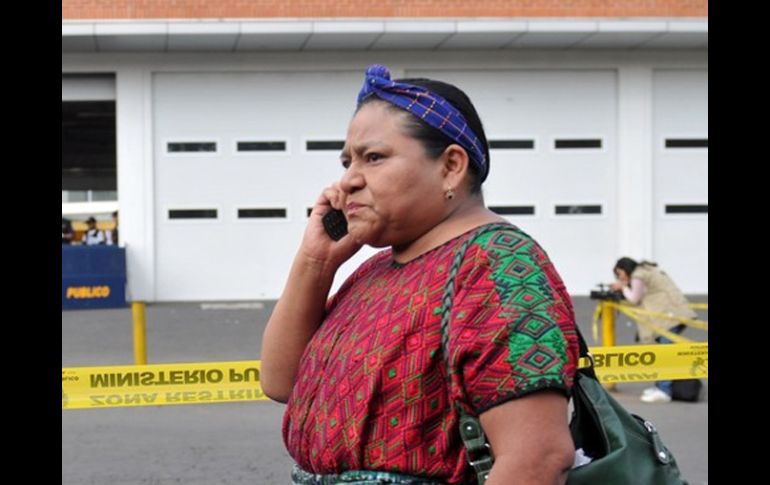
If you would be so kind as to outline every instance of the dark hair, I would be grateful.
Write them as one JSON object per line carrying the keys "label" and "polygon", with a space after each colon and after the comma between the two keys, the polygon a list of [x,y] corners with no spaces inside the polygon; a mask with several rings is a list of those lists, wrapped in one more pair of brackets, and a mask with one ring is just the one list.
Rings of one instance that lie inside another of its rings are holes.
{"label": "dark hair", "polygon": [[618,270],[623,270],[629,278],[638,265],[637,261],[627,257],[623,257],[618,260],[613,268],[613,274]]}
{"label": "dark hair", "polygon": [[[487,139],[479,116],[469,97],[459,87],[440,81],[422,78],[406,78],[395,81],[422,87],[442,97],[459,110],[468,123],[469,126],[479,139],[483,147],[489,171],[490,156]],[[457,143],[448,137],[415,116],[408,116],[405,126],[408,135],[420,141],[429,157],[438,158],[450,144]],[[470,191],[473,195],[481,193],[481,176],[475,164],[469,162],[469,171],[471,178]],[[372,101],[382,100],[375,96],[369,96],[357,107],[356,112],[365,104]],[[394,110],[404,113],[409,113],[396,106],[386,102]]]}
{"label": "dark hair", "polygon": [[644,260],[640,262],[638,262],[628,257],[621,257],[616,263],[613,269],[613,273],[619,269],[622,270],[630,277],[635,269],[640,265],[653,266],[657,266],[657,263],[652,262]]}

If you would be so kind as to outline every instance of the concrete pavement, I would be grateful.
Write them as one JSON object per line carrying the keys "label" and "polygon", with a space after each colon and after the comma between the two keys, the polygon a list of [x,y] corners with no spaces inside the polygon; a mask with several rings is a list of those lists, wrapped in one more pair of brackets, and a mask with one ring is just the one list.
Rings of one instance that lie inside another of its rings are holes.
{"label": "concrete pavement", "polygon": [[[62,483],[67,485],[104,484],[289,484],[290,459],[283,446],[281,434],[282,405],[271,402],[252,402],[62,411]],[[262,332],[274,302],[254,302],[232,306],[196,303],[150,305],[147,309],[148,363],[244,360],[259,359]],[[684,476],[693,485],[708,484],[708,392],[704,401],[697,403],[644,404],[637,399],[641,391],[649,383],[618,385],[614,395],[627,409],[654,422],[664,440],[676,457]],[[131,309],[62,311],[62,367],[133,364]],[[590,317],[596,302],[577,296],[574,306],[581,329],[591,345]],[[634,326],[622,317],[617,322],[617,344],[633,343]],[[685,335],[698,340],[707,340],[706,333],[688,329]],[[707,297],[699,297],[692,301],[707,301]]]}

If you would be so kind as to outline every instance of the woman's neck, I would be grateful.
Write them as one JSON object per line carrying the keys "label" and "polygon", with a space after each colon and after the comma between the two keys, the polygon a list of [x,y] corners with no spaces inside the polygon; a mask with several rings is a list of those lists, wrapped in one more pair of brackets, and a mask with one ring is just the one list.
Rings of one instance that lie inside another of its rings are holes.
{"label": "woman's neck", "polygon": [[477,227],[490,223],[503,223],[508,222],[485,207],[483,201],[479,202],[469,200],[469,203],[463,204],[453,211],[444,219],[424,233],[414,241],[403,245],[396,245],[392,246],[393,259],[398,263],[406,263],[435,248]]}

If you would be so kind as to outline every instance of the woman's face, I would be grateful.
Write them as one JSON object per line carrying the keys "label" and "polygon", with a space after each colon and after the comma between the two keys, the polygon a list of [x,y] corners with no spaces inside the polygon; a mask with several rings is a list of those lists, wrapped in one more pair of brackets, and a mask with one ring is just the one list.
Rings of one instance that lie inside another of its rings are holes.
{"label": "woman's face", "polygon": [[617,268],[619,269],[615,269],[615,274],[618,280],[619,281],[624,284],[628,284],[629,278],[629,277],[625,270],[621,269]]}
{"label": "woman's face", "polygon": [[394,110],[385,102],[374,101],[366,104],[358,111],[350,123],[341,159],[345,172],[340,181],[340,186],[345,195],[344,211],[347,218],[349,233],[359,242],[377,247],[409,244],[441,221],[446,209],[444,197],[443,164],[439,161],[428,158],[421,143],[404,132],[403,121],[408,114]]}

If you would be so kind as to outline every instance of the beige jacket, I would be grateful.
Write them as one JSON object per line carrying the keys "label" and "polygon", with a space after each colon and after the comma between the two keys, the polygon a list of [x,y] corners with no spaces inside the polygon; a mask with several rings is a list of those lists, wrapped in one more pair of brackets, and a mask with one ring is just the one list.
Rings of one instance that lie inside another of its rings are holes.
{"label": "beige jacket", "polygon": [[[639,279],[644,282],[646,289],[639,306],[643,309],[685,318],[694,318],[698,317],[693,309],[689,308],[687,299],[666,273],[654,266],[646,264],[639,264],[630,277]],[[667,329],[674,327],[678,322],[673,319],[669,319],[639,316],[654,325]],[[640,343],[653,343],[656,333],[644,325],[638,325]]]}

